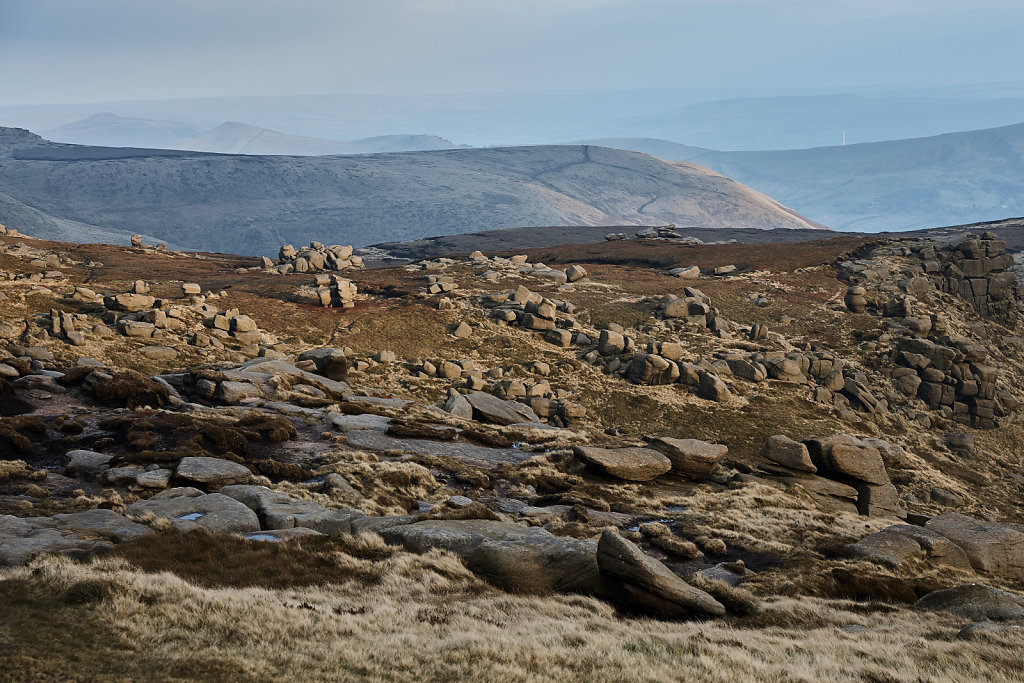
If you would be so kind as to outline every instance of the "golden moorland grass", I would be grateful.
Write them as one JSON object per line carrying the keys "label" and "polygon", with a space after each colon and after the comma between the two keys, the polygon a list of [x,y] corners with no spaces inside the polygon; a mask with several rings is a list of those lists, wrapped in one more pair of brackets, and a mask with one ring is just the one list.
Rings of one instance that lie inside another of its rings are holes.
{"label": "golden moorland grass", "polygon": [[[277,588],[202,587],[168,572],[146,573],[117,557],[80,565],[54,556],[0,574],[0,678],[7,680],[48,679],[75,680],[473,680],[520,681],[565,680],[626,681],[702,680],[866,681],[1014,681],[1024,676],[1020,636],[999,634],[966,643],[955,637],[963,621],[946,614],[808,598],[768,600],[757,615],[711,622],[669,622],[624,618],[602,601],[577,595],[533,596],[504,594],[481,583],[452,556],[438,550],[420,556],[396,551],[371,560],[338,551],[332,555],[342,572],[324,584]],[[339,578],[346,568],[354,578]],[[378,580],[365,582],[367,572]]]}

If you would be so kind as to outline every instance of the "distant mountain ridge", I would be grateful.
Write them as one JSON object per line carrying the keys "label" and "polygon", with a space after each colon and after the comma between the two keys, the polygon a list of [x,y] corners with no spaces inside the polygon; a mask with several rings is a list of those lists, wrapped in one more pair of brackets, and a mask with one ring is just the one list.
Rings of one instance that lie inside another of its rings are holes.
{"label": "distant mountain ridge", "polygon": [[648,138],[607,138],[588,140],[583,142],[643,152],[664,159],[698,163],[763,192],[805,215],[810,215],[836,229],[871,232],[930,228],[937,225],[965,224],[998,219],[1010,215],[1024,215],[1024,123],[1001,127],[902,140],[794,150],[732,152],[711,150]]}
{"label": "distant mountain ridge", "polygon": [[334,140],[292,135],[237,122],[227,122],[201,136],[172,146],[176,149],[233,154],[314,156],[342,154],[358,154],[453,149],[459,147],[450,141],[431,135],[386,135],[357,140]]}
{"label": "distant mountain ridge", "polygon": [[65,124],[41,133],[49,139],[73,144],[107,146],[171,147],[185,140],[200,135],[206,130],[202,127],[194,124],[178,121],[157,120],[148,118],[123,116],[110,112],[100,112],[92,115],[84,119]]}
{"label": "distant mountain ridge", "polygon": [[672,223],[710,227],[761,228],[818,228],[822,227],[760,193],[695,164],[669,163],[638,153],[591,146],[549,146],[450,150],[357,156],[317,157],[228,155],[186,151],[78,146],[54,143],[21,129],[0,128],[0,191],[43,214],[118,232],[142,232],[190,249],[250,254],[274,254],[282,243],[316,240],[357,245],[530,225],[644,225]]}

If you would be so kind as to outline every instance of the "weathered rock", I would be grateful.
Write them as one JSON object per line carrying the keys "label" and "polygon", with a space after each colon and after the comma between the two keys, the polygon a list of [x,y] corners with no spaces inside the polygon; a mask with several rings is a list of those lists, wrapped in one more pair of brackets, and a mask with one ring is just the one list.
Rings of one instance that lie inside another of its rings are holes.
{"label": "weathered rock", "polygon": [[672,467],[672,461],[659,451],[649,448],[634,447],[618,448],[602,448],[586,446],[574,446],[573,451],[577,457],[608,475],[621,479],[633,481],[647,481],[668,472]]}
{"label": "weathered rock", "polygon": [[363,414],[343,415],[335,413],[327,413],[331,418],[332,425],[341,431],[346,432],[360,430],[367,430],[385,432],[388,430],[391,420],[389,417],[375,414]]}
{"label": "weathered rock", "polygon": [[151,533],[151,529],[147,526],[135,523],[124,516],[112,510],[104,509],[93,509],[77,513],[57,514],[52,517],[32,518],[42,525],[74,532],[91,536],[97,536],[118,543],[134,540]]}
{"label": "weathered rock", "polygon": [[617,601],[638,610],[663,618],[722,617],[726,611],[724,606],[707,593],[690,585],[673,573],[660,562],[644,554],[636,545],[620,536],[616,530],[610,528],[603,531],[597,548],[597,563],[602,575],[621,582],[617,585],[607,582],[605,590]]}
{"label": "weathered rock", "polygon": [[626,375],[629,380],[637,384],[654,385],[665,385],[674,383],[679,378],[679,369],[676,364],[661,356],[654,354],[635,354],[627,367]]}
{"label": "weathered rock", "polygon": [[476,393],[470,393],[465,397],[473,409],[473,414],[475,419],[500,425],[506,425],[525,422],[540,422],[539,417],[526,405],[513,401],[506,401],[490,394]]}
{"label": "weathered rock", "polygon": [[683,279],[697,279],[700,275],[700,268],[697,266],[688,266],[686,267],[673,268],[669,271],[671,275]]}
{"label": "weathered rock", "polygon": [[768,376],[767,370],[762,364],[752,361],[744,359],[728,359],[728,364],[730,371],[738,378],[754,382],[761,382],[766,380]]}
{"label": "weathered rock", "polygon": [[130,311],[137,311],[152,308],[155,301],[154,297],[142,294],[126,293],[115,294],[104,298],[104,303],[105,307],[111,310]]}
{"label": "weathered rock", "polygon": [[626,345],[625,340],[622,334],[616,331],[605,329],[600,332],[598,344],[598,351],[601,355],[606,356],[616,355],[623,352]]}
{"label": "weathered rock", "polygon": [[581,266],[577,265],[570,265],[565,271],[566,277],[568,282],[576,282],[586,277],[588,272]]}
{"label": "weathered rock", "polygon": [[452,393],[443,405],[443,409],[452,415],[466,419],[473,419],[473,406],[462,394],[456,393]]}
{"label": "weathered rock", "polygon": [[173,474],[171,470],[162,468],[143,472],[136,475],[135,480],[136,485],[145,488],[163,489],[167,487]]}
{"label": "weathered rock", "polygon": [[262,396],[262,392],[258,386],[245,382],[228,381],[221,381],[217,386],[216,396],[222,403],[233,405],[252,398],[257,398]]}
{"label": "weathered rock", "polygon": [[818,470],[811,460],[807,447],[803,443],[795,441],[783,435],[774,435],[768,439],[760,454],[763,457],[787,468],[814,473]]}
{"label": "weathered rock", "polygon": [[974,569],[1010,579],[1024,579],[1024,533],[1015,529],[985,522],[968,516],[953,512],[946,512],[928,520],[924,527],[946,537],[965,551]]}
{"label": "weathered rock", "polygon": [[192,482],[196,482],[209,487],[220,487],[232,484],[239,484],[247,482],[251,477],[251,471],[243,465],[223,459],[208,457],[187,457],[182,458],[175,472],[177,478]]}
{"label": "weathered rock", "polygon": [[67,452],[68,463],[66,467],[66,474],[73,476],[79,476],[87,478],[96,478],[109,467],[109,463],[113,456],[89,450],[80,449]]}
{"label": "weathered rock", "polygon": [[219,533],[246,533],[260,530],[257,514],[243,504],[227,496],[217,493],[205,494],[197,489],[188,487],[180,487],[166,490],[147,500],[139,501],[128,506],[124,514],[130,519],[138,518],[148,512],[158,517],[169,519],[176,528],[182,531],[190,531],[200,527]]}
{"label": "weathered rock", "polygon": [[[11,567],[24,564],[37,555],[45,553],[58,553],[76,559],[83,560],[112,550],[114,546],[110,541],[93,538],[86,538],[71,531],[49,528],[48,518],[20,518],[8,515],[0,516],[0,567]],[[41,523],[36,520],[48,520]]]}
{"label": "weathered rock", "polygon": [[709,400],[720,401],[726,400],[732,395],[724,381],[719,378],[716,374],[709,372],[701,372],[697,392],[698,396]]}
{"label": "weathered rock", "polygon": [[861,444],[836,443],[826,455],[825,470],[874,484],[880,485],[889,484],[889,478],[879,451],[872,447]]}
{"label": "weathered rock", "polygon": [[853,544],[847,545],[847,549],[853,556],[869,558],[893,567],[900,567],[905,562],[912,559],[924,559],[934,563],[968,569],[972,566],[966,554],[961,548],[944,536],[928,528],[909,525],[894,525],[868,536]]}
{"label": "weathered rock", "polygon": [[1012,593],[981,584],[972,583],[944,590],[934,591],[925,595],[914,605],[919,608],[940,611],[945,611],[973,621],[989,620],[998,621],[1024,620],[1024,598]]}
{"label": "weathered rock", "polygon": [[274,491],[262,486],[240,485],[233,485],[222,488],[220,492],[242,503],[254,511],[259,518],[263,528],[271,530],[305,527],[324,534],[333,535],[344,533],[351,533],[351,519],[363,516],[361,511],[346,508],[329,510],[314,502],[294,498],[280,492]]}
{"label": "weathered rock", "polygon": [[158,361],[170,361],[178,358],[178,352],[173,348],[165,346],[148,346],[141,350],[142,355],[151,360]]}
{"label": "weathered rock", "polygon": [[378,533],[388,542],[402,545],[413,552],[424,552],[432,547],[446,549],[461,557],[471,570],[504,589],[519,592],[595,592],[599,582],[596,543],[556,536],[544,529],[488,520],[428,520],[411,524],[399,524],[378,529]]}
{"label": "weathered rock", "polygon": [[708,476],[716,471],[722,458],[728,453],[728,447],[723,444],[714,444],[694,439],[680,439],[668,437],[655,437],[649,441],[649,447],[665,455],[671,462],[672,471],[683,476],[696,479]]}

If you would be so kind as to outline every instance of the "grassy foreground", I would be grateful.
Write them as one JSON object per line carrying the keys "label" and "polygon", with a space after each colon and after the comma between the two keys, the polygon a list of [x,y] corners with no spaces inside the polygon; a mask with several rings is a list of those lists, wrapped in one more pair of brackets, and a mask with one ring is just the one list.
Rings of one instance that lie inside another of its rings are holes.
{"label": "grassy foreground", "polygon": [[[242,540],[233,548],[211,539],[205,555],[235,551],[254,565],[240,588],[234,571],[219,575],[208,562],[206,574],[189,581],[185,553],[151,560],[165,571],[143,571],[127,559],[132,549],[84,565],[52,556],[0,574],[0,677],[4,680],[449,680],[736,681],[740,680],[841,681],[1020,680],[1024,673],[1018,639],[1012,635],[992,635],[979,642],[956,639],[961,622],[950,615],[836,600],[774,598],[755,616],[711,622],[674,623],[624,617],[604,602],[584,596],[517,596],[494,590],[472,575],[456,557],[437,550],[420,556],[384,546],[377,536],[364,536],[315,549],[282,549],[320,568],[329,581],[318,584],[308,570],[296,570],[294,587],[274,587],[279,566],[272,550],[249,555]],[[203,539],[189,540],[202,568]]]}

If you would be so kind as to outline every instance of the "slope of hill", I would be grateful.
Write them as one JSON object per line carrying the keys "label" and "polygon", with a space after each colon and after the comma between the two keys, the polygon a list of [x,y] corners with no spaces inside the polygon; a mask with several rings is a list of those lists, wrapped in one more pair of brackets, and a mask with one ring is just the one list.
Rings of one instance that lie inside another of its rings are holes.
{"label": "slope of hill", "polygon": [[42,132],[46,137],[55,141],[86,145],[154,147],[171,147],[202,133],[204,129],[200,126],[186,122],[122,116],[109,112],[103,112]]}
{"label": "slope of hill", "polygon": [[964,224],[1024,214],[1024,123],[997,128],[946,134],[932,137],[800,150],[749,152],[724,152],[691,147],[662,140],[627,138],[591,140],[587,143],[640,151],[661,158],[699,163],[769,195],[800,212],[841,230],[881,231],[919,229],[937,225]]}
{"label": "slope of hill", "polygon": [[326,155],[381,153],[390,152],[452,149],[459,147],[446,139],[428,135],[386,135],[358,140],[334,140],[291,135],[238,122],[227,122],[199,137],[173,145],[175,149],[233,154],[315,156]]}
{"label": "slope of hill", "polygon": [[[76,221],[55,217],[28,206],[5,194],[0,193],[0,223],[17,229],[21,232],[32,235],[51,235],[55,239],[94,243],[124,243],[128,241],[132,233],[128,231],[104,228]],[[171,248],[179,248],[172,242],[167,245]],[[153,242],[157,241],[151,236],[143,235]]]}
{"label": "slope of hill", "polygon": [[819,227],[766,196],[692,163],[668,163],[637,153],[590,146],[554,146],[455,150],[344,157],[264,157],[221,155],[184,151],[72,146],[52,143],[21,129],[0,129],[0,190],[23,203],[51,215],[111,229],[145,233],[197,250],[241,251],[248,254],[276,253],[280,243],[316,240],[358,245],[508,227],[539,225],[697,224],[709,227],[782,228]]}

